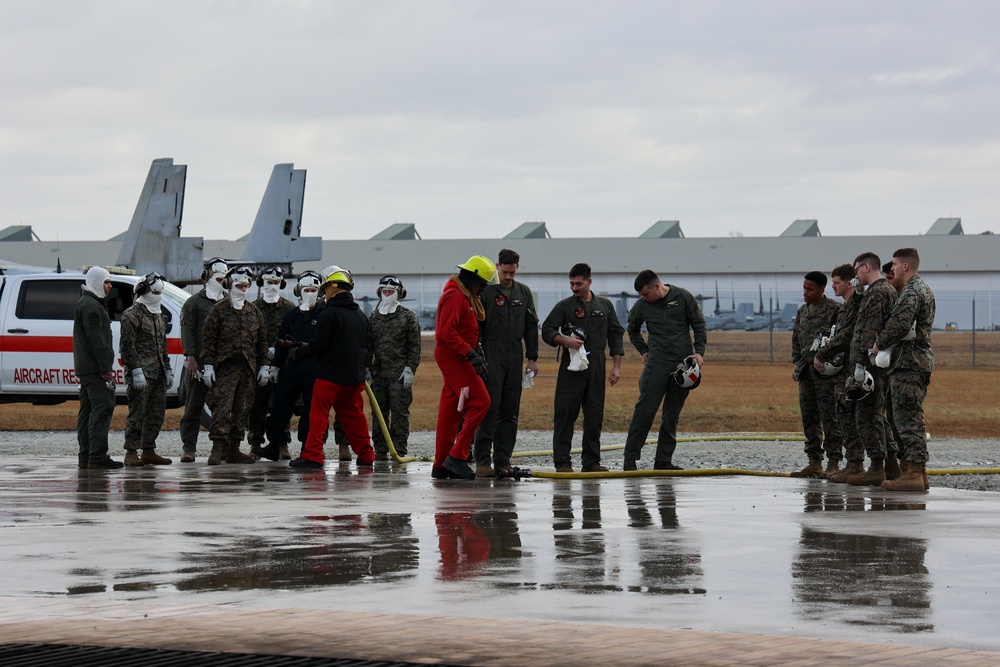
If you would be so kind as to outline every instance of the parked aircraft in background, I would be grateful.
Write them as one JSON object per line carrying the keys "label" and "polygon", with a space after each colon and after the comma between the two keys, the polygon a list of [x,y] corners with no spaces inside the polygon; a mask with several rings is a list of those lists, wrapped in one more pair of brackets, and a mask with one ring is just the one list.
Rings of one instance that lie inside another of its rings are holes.
{"label": "parked aircraft in background", "polygon": [[[204,237],[180,237],[187,165],[175,165],[172,157],[153,160],[119,255],[117,265],[132,269],[141,274],[156,271],[175,284],[186,285],[199,281],[204,267]],[[306,172],[289,164],[279,164],[274,167],[246,244],[242,259],[227,258],[231,265],[249,265],[257,272],[268,266],[279,266],[291,274],[293,261],[319,261],[322,257],[322,238],[300,236]]]}

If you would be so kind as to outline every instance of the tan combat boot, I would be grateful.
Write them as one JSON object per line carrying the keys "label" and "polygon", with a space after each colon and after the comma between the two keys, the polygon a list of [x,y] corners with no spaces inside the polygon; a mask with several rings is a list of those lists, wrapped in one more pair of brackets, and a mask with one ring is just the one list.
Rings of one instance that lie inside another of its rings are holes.
{"label": "tan combat boot", "polygon": [[141,456],[141,461],[146,464],[153,465],[167,465],[172,463],[172,459],[160,456],[156,452],[155,448],[143,448]]}
{"label": "tan combat boot", "polygon": [[240,450],[240,442],[229,444],[225,458],[226,463],[237,464],[249,464],[256,463],[256,459],[251,455],[242,453]]}
{"label": "tan combat boot", "polygon": [[895,480],[900,478],[904,473],[900,466],[896,452],[888,452],[885,461],[885,474],[886,480]]}
{"label": "tan combat boot", "polygon": [[839,462],[832,459],[828,459],[827,466],[822,475],[823,479],[828,479],[830,475],[836,474],[840,471]]}
{"label": "tan combat boot", "polygon": [[288,449],[287,445],[279,445],[279,460],[288,460],[293,459]]}
{"label": "tan combat boot", "polygon": [[140,467],[144,465],[144,463],[140,458],[135,449],[127,449],[124,459],[124,465],[128,467]]}
{"label": "tan combat boot", "polygon": [[225,446],[222,444],[213,442],[212,448],[209,456],[207,460],[207,465],[217,465],[221,464],[225,451]]}
{"label": "tan combat boot", "polygon": [[880,486],[886,479],[884,466],[885,458],[872,458],[868,471],[857,474],[851,475],[847,478],[847,483],[851,485],[868,486]]}
{"label": "tan combat boot", "polygon": [[926,463],[908,462],[907,473],[897,480],[887,480],[882,482],[881,487],[888,490],[900,491],[923,492],[927,490],[924,480]]}
{"label": "tan combat boot", "polygon": [[833,483],[846,484],[849,476],[856,475],[864,472],[864,468],[863,461],[848,461],[846,466],[838,472],[826,476],[828,481]]}
{"label": "tan combat boot", "polygon": [[807,466],[798,471],[790,473],[790,476],[796,478],[821,478],[823,474],[822,460],[817,458],[810,458]]}
{"label": "tan combat boot", "polygon": [[343,461],[350,462],[352,459],[352,454],[350,446],[342,444],[343,445],[339,445],[339,451],[338,460]]}

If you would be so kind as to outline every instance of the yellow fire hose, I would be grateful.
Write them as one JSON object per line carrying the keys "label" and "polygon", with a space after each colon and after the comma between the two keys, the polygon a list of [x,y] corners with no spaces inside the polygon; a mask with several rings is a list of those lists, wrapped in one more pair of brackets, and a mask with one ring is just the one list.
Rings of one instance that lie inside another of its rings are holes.
{"label": "yellow fire hose", "polygon": [[429,462],[434,460],[428,457],[422,457],[408,456],[402,457],[397,453],[388,430],[385,420],[377,401],[371,388],[370,383],[366,380],[364,384],[366,392],[373,410],[377,418],[388,449],[394,461],[398,463],[404,463],[418,461]]}
{"label": "yellow fire hose", "polygon": [[[718,468],[714,469],[611,471],[607,472],[575,473],[562,473],[532,470],[531,478],[557,479],[599,479],[641,477],[686,477],[733,476],[790,477],[790,473],[750,470],[735,468]],[[431,457],[400,456],[394,446],[383,415],[369,383],[366,381],[364,386],[391,456],[396,463],[419,462],[433,462]],[[746,440],[751,441],[803,441],[804,437],[788,434],[765,434],[761,433],[749,434],[740,434],[677,438],[677,442],[722,441]],[[925,472],[930,476],[989,474],[1000,474],[1000,468],[970,468],[968,469],[929,469]],[[525,457],[552,456],[551,449],[526,452],[515,452],[512,457]],[[625,444],[603,445],[601,451],[624,450]],[[648,438],[646,444],[656,443],[656,438]],[[573,449],[570,453],[581,453],[582,449]]]}

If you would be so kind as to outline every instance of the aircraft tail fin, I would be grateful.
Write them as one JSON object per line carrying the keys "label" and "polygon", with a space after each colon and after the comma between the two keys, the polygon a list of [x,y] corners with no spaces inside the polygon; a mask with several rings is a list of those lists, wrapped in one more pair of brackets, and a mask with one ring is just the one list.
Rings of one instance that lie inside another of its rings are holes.
{"label": "aircraft tail fin", "polygon": [[244,250],[243,262],[259,265],[279,265],[287,268],[295,261],[317,261],[322,259],[322,239],[318,237],[300,237],[306,175],[305,169],[294,169],[294,164],[276,164],[273,170]]}
{"label": "aircraft tail fin", "polygon": [[186,178],[187,165],[175,165],[172,158],[161,158],[153,160],[118,257],[117,264],[133,269],[139,273],[159,272],[172,282],[183,284],[197,280],[202,270],[203,238],[184,238],[180,236]]}

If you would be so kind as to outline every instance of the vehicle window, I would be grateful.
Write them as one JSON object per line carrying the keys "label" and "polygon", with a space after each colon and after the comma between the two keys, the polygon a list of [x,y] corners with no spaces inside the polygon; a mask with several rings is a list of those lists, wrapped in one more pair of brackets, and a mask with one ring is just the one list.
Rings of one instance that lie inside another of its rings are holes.
{"label": "vehicle window", "polygon": [[73,320],[76,305],[80,297],[83,281],[67,280],[28,280],[23,282],[15,313],[18,318],[26,320],[34,319],[41,320]]}
{"label": "vehicle window", "polygon": [[121,314],[132,305],[134,294],[132,284],[112,280],[112,288],[106,299],[109,315],[112,321],[120,321]]}

